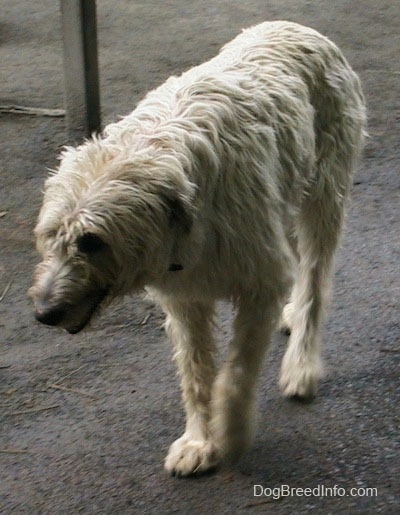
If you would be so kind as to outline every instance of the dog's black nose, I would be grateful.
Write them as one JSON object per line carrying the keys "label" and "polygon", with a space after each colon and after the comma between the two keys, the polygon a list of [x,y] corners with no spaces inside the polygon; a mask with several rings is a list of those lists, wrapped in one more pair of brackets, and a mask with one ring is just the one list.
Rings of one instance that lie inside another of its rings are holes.
{"label": "dog's black nose", "polygon": [[54,326],[58,325],[62,320],[64,318],[65,312],[64,308],[56,307],[40,310],[35,311],[35,316],[36,320],[44,324]]}

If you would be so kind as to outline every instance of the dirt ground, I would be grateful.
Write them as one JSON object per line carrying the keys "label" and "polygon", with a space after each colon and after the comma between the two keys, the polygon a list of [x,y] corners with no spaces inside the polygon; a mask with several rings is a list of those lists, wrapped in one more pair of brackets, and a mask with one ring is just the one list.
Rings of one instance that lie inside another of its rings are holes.
{"label": "dirt ground", "polygon": [[[161,462],[170,443],[181,434],[183,419],[178,384],[159,310],[139,299],[128,299],[108,309],[84,335],[73,336],[35,324],[26,294],[37,258],[32,236],[47,168],[55,168],[58,149],[67,142],[63,118],[0,114],[0,422],[0,512],[5,514],[118,513],[270,513],[277,514],[326,513],[400,513],[399,391],[399,234],[400,96],[399,39],[400,13],[398,3],[392,0],[317,0],[249,0],[157,1],[98,0],[99,49],[103,119],[105,123],[130,111],[145,92],[172,75],[207,59],[244,27],[269,19],[288,19],[310,25],[332,38],[341,47],[362,80],[369,108],[369,140],[354,187],[346,228],[338,256],[332,307],[324,332],[326,372],[317,399],[307,406],[283,400],[277,386],[277,376],[286,338],[276,335],[260,382],[258,434],[252,449],[235,465],[196,480],[178,480],[165,475]],[[63,80],[58,1],[5,0],[2,4],[0,27],[0,104],[50,108],[63,108]],[[255,484],[270,488],[286,485],[300,488],[337,487],[336,496],[323,495],[253,496]],[[220,337],[222,352],[229,338],[230,310],[222,305]],[[351,488],[362,488],[355,497]]]}

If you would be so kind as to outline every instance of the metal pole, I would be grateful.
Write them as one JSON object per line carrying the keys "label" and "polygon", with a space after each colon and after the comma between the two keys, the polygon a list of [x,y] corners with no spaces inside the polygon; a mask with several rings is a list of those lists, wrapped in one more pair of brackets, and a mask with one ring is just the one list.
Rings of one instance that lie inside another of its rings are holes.
{"label": "metal pole", "polygon": [[67,126],[69,135],[72,140],[78,141],[100,130],[100,102],[97,45],[96,4],[95,0],[61,0],[62,32],[63,38],[64,68]]}

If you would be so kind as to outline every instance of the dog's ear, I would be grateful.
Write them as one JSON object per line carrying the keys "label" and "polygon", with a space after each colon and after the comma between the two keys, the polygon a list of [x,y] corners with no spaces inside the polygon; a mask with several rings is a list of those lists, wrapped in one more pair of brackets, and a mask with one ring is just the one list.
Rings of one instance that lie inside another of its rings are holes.
{"label": "dog's ear", "polygon": [[181,230],[186,233],[190,232],[191,227],[193,222],[192,216],[189,210],[189,207],[185,201],[174,193],[169,192],[163,195],[163,201],[168,211],[168,216],[171,227],[175,227]]}

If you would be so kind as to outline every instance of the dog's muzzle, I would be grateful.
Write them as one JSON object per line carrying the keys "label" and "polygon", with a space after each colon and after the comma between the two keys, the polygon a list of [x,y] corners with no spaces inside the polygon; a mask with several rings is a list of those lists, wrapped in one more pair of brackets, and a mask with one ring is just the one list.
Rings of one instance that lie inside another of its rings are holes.
{"label": "dog's muzzle", "polygon": [[66,310],[66,306],[51,306],[49,307],[42,307],[36,310],[34,316],[37,321],[46,325],[55,326],[59,325],[65,317]]}
{"label": "dog's muzzle", "polygon": [[75,334],[81,331],[88,323],[96,310],[107,295],[109,291],[104,289],[91,294],[82,300],[82,302],[76,305],[70,305],[65,303],[54,305],[49,305],[42,303],[37,307],[34,315],[37,321],[46,325],[53,326],[60,326],[64,328],[71,334]]}

